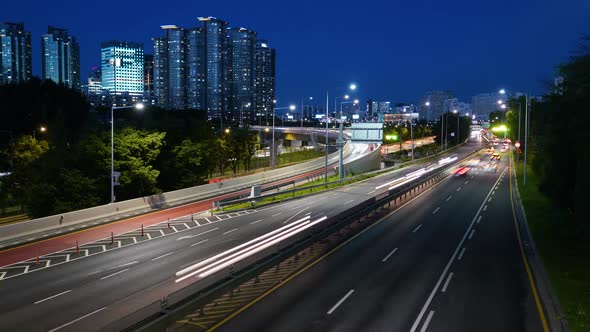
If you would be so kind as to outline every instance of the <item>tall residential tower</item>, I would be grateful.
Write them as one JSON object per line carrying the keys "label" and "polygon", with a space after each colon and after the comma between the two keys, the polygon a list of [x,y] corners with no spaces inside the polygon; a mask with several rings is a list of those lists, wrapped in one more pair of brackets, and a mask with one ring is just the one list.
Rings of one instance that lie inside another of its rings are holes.
{"label": "tall residential tower", "polygon": [[32,71],[31,50],[31,38],[30,33],[24,30],[24,23],[16,23],[0,22],[0,84],[18,83],[30,80]]}
{"label": "tall residential tower", "polygon": [[67,30],[49,26],[47,34],[42,35],[41,43],[42,67],[42,78],[52,80],[57,83],[65,85],[76,90],[80,90],[80,54],[79,45],[75,38],[69,35]]}

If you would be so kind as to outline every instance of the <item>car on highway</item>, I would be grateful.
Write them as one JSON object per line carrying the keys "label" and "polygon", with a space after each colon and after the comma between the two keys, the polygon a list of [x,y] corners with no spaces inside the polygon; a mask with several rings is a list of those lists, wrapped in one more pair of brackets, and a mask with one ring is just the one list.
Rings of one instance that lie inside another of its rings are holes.
{"label": "car on highway", "polygon": [[508,147],[507,145],[503,145],[500,150],[500,152],[506,152],[508,151]]}
{"label": "car on highway", "polygon": [[502,158],[501,157],[499,153],[496,153],[492,154],[492,155],[490,159],[491,161],[495,160],[499,160],[498,161]]}
{"label": "car on highway", "polygon": [[494,148],[495,147],[491,146],[490,147],[486,149],[486,154],[490,154],[490,155],[494,153]]}
{"label": "car on highway", "polygon": [[470,171],[470,167],[466,166],[461,166],[455,170],[454,173],[455,176],[466,176],[469,171]]}

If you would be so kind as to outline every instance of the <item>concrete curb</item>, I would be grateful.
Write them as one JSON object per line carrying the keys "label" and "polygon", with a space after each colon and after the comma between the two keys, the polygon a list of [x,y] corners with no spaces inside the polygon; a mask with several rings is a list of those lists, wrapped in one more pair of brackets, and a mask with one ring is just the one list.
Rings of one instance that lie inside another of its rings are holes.
{"label": "concrete curb", "polygon": [[[515,168],[512,166],[511,175],[514,181],[513,192],[513,198],[515,206],[515,211],[522,237],[522,240],[526,256],[532,272],[543,309],[548,320],[548,324],[551,331],[561,331],[565,332],[569,330],[568,325],[560,306],[559,301],[551,285],[549,278],[537,249],[532,235],[530,231],[526,214],[519,191]],[[512,164],[514,165],[514,158],[511,153]]]}

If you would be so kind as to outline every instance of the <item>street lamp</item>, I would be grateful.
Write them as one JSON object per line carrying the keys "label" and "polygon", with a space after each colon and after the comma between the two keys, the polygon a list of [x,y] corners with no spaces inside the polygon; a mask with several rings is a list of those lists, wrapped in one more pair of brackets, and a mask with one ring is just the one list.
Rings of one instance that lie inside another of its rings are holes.
{"label": "street lamp", "polygon": [[[275,169],[275,112],[276,110],[287,109],[294,111],[296,110],[296,106],[293,104],[287,107],[275,107],[273,108],[272,127],[272,142],[271,161],[272,161],[271,165],[271,169]],[[276,101],[277,100],[273,101],[276,102]]]}
{"label": "street lamp", "polygon": [[121,106],[117,107],[113,105],[111,108],[111,165],[110,176],[111,198],[111,203],[115,203],[114,187],[115,183],[114,160],[114,110],[120,109],[133,108],[137,110],[141,110],[145,107],[142,103],[138,103],[132,106]]}

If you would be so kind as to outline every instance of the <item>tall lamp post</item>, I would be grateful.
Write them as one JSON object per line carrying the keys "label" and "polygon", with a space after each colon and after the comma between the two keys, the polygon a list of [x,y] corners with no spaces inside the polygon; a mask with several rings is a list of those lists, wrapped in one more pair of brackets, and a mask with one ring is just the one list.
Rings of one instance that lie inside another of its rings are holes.
{"label": "tall lamp post", "polygon": [[[325,181],[327,184],[328,180],[328,150],[329,138],[328,134],[329,126],[329,93],[330,92],[326,91],[326,110],[325,119],[326,123],[325,142]],[[352,82],[349,86],[349,90],[354,91],[357,89],[357,85],[353,83]],[[336,115],[337,109],[336,110],[337,101],[338,97],[336,97],[334,101],[334,112]],[[348,95],[347,95],[343,97],[348,100]],[[341,116],[342,118],[342,113]]]}
{"label": "tall lamp post", "polygon": [[114,184],[115,186],[114,157],[114,110],[130,108],[134,108],[141,111],[144,107],[143,103],[138,103],[132,106],[121,106],[117,107],[113,106],[111,108],[111,164],[110,177],[111,199],[111,203],[115,203]]}
{"label": "tall lamp post", "polygon": [[296,111],[296,106],[294,105],[289,105],[291,106],[283,107],[274,107],[273,109],[272,124],[272,141],[271,162],[271,169],[275,169],[275,159],[276,155],[275,150],[275,111],[277,110],[288,109],[292,111]]}

